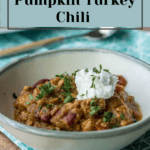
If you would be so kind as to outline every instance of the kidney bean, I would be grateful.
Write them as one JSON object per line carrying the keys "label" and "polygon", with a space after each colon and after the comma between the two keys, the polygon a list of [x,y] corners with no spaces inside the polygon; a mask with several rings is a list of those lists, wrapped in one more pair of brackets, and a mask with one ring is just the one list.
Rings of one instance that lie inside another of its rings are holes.
{"label": "kidney bean", "polygon": [[67,123],[70,127],[71,124],[72,126],[76,117],[76,114],[74,113],[70,113],[65,117],[67,122]]}
{"label": "kidney bean", "polygon": [[32,88],[33,89],[35,89],[39,84],[44,83],[47,81],[51,81],[48,79],[42,79],[40,80],[33,85]]}
{"label": "kidney bean", "polygon": [[50,119],[50,116],[45,114],[42,114],[41,116],[41,120],[44,122],[48,123]]}

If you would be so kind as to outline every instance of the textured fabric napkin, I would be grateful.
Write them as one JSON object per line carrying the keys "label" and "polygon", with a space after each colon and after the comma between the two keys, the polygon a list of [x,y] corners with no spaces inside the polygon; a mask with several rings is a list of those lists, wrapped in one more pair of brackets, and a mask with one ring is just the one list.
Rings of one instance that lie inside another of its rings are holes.
{"label": "textured fabric napkin", "polygon": [[[100,48],[113,50],[128,54],[144,61],[150,64],[150,33],[142,31],[131,31],[124,30],[116,32],[113,36],[103,40],[99,40],[94,38],[88,37],[83,37],[65,40],[66,41],[56,43],[52,45],[38,49],[38,50],[27,53],[22,54],[11,57],[4,58],[0,58],[0,68],[4,67],[7,64],[12,62],[17,59],[21,58],[34,53],[39,53],[53,49],[70,48]],[[27,43],[31,43],[31,42],[43,39],[59,36],[69,36],[75,33],[76,32],[80,33],[81,31],[80,30],[76,31],[72,30],[51,30],[37,31],[33,30],[35,31],[26,31],[14,33],[6,34],[1,34],[0,37],[0,50]],[[150,130],[144,134],[144,135],[127,147],[122,150],[150,150]],[[0,131],[2,132],[19,147],[23,150],[34,150],[34,149],[26,145],[14,137],[10,134],[1,126],[0,127]]]}

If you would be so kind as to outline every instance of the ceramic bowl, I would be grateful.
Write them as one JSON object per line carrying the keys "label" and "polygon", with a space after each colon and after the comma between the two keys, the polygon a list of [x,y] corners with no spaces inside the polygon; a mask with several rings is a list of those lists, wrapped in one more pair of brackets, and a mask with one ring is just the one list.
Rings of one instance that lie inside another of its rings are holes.
{"label": "ceramic bowl", "polygon": [[[150,66],[142,61],[121,53],[113,51],[100,49],[69,49],[65,50],[53,50],[40,54],[32,55],[19,60],[12,63],[0,70],[0,124],[9,132],[15,137],[26,144],[37,149],[48,150],[50,149],[55,150],[92,150],[90,149],[99,150],[115,150],[120,149],[126,146],[131,143],[138,138],[147,131],[150,127]],[[136,123],[123,127],[102,131],[78,132],[54,131],[47,130],[33,127],[22,124],[13,120],[13,115],[14,109],[13,104],[14,100],[11,94],[15,92],[18,96],[22,89],[26,85],[33,85],[37,81],[42,78],[51,78],[55,76],[55,74],[60,74],[66,71],[69,73],[71,73],[78,69],[83,68],[89,68],[98,67],[100,63],[105,68],[109,69],[111,73],[124,76],[128,82],[126,89],[129,95],[133,95],[141,107],[143,114],[143,119]]]}

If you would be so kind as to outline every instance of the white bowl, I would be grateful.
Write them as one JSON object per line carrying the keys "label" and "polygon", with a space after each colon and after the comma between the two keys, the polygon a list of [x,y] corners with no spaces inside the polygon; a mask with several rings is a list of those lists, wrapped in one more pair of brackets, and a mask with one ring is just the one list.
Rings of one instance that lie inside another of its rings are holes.
{"label": "white bowl", "polygon": [[[138,138],[147,131],[150,127],[150,66],[143,62],[127,55],[113,51],[108,50],[96,49],[68,49],[66,50],[54,50],[40,54],[32,55],[19,60],[7,66],[0,71],[0,124],[9,132],[14,136],[26,144],[32,147],[44,150],[52,149],[55,150],[92,150],[90,149],[99,150],[115,150],[120,149],[126,146],[131,143]],[[25,85],[33,85],[37,81],[42,78],[51,78],[55,76],[55,74],[60,74],[66,71],[69,73],[71,73],[78,69],[83,68],[89,68],[98,67],[100,63],[105,68],[109,69],[113,74],[123,75],[127,79],[128,83],[126,90],[129,94],[135,96],[135,100],[138,102],[141,107],[143,114],[143,119],[136,123],[124,127],[102,131],[78,132],[53,131],[27,126],[13,120],[13,115],[14,109],[13,104],[14,100],[12,97],[12,93],[19,95]]]}

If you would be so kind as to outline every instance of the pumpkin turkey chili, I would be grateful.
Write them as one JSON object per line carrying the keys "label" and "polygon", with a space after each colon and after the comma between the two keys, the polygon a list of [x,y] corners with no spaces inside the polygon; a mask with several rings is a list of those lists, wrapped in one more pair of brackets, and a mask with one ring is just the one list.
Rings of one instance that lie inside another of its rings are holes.
{"label": "pumpkin turkey chili", "polygon": [[66,72],[62,74],[57,75],[52,79],[43,79],[39,81],[33,86],[25,86],[20,94],[15,101],[14,105],[15,109],[14,116],[15,120],[30,126],[52,130],[75,131],[86,131],[103,130],[115,128],[125,126],[133,123],[138,121],[142,119],[142,114],[139,105],[135,102],[134,97],[127,94],[124,89],[127,83],[126,79],[122,76],[113,75],[106,69],[102,69],[101,64],[98,70],[96,67],[91,70],[86,69],[76,70],[70,77]]}

